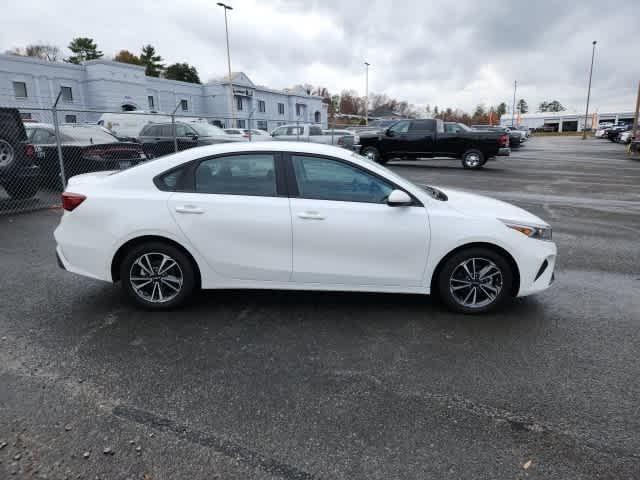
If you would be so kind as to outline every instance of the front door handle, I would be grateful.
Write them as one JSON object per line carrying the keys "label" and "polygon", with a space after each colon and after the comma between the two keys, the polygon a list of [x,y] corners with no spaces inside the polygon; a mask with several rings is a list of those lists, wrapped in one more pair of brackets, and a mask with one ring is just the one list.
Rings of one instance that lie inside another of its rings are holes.
{"label": "front door handle", "polygon": [[315,211],[307,211],[299,213],[298,212],[297,216],[302,219],[317,220],[324,220],[326,217]]}
{"label": "front door handle", "polygon": [[183,206],[179,206],[175,207],[175,211],[178,213],[193,214],[203,214],[204,210],[201,208],[194,205],[181,205]]}

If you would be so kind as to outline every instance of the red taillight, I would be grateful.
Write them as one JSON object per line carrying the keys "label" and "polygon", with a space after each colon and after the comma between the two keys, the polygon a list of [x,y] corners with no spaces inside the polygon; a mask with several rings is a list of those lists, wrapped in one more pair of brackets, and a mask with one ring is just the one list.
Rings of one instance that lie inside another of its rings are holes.
{"label": "red taillight", "polygon": [[79,194],[68,192],[62,192],[62,205],[64,209],[70,212],[79,206],[86,198],[86,196]]}
{"label": "red taillight", "polygon": [[503,147],[508,147],[509,145],[509,136],[506,134],[502,134],[498,139],[498,144]]}
{"label": "red taillight", "polygon": [[36,154],[35,148],[34,146],[30,144],[26,144],[24,147],[25,155],[30,158],[35,158]]}

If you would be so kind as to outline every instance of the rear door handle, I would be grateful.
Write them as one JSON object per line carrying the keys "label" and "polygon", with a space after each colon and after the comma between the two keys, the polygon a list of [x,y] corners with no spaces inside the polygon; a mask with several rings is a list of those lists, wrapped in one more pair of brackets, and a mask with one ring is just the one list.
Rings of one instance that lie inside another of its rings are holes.
{"label": "rear door handle", "polygon": [[326,217],[318,212],[314,211],[306,211],[304,212],[298,213],[297,216],[302,219],[317,220],[324,220]]}
{"label": "rear door handle", "polygon": [[176,206],[174,210],[178,213],[193,214],[203,214],[204,210],[201,208],[194,205],[184,205],[180,206]]}

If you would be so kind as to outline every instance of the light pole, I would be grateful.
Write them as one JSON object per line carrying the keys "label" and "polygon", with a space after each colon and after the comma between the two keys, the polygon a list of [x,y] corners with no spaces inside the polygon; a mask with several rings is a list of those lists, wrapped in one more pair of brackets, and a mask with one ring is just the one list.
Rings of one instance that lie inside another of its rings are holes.
{"label": "light pole", "polygon": [[592,54],[590,70],[588,88],[588,92],[586,105],[585,120],[583,134],[582,138],[585,140],[587,136],[587,126],[588,114],[589,108],[590,94],[592,79],[593,66],[594,62],[595,48],[597,41],[592,41]]}
{"label": "light pole", "polygon": [[514,127],[515,117],[516,94],[517,86],[517,81],[514,81],[514,91],[513,96],[512,115],[512,123],[511,127],[513,128]]}
{"label": "light pole", "polygon": [[227,15],[227,11],[234,8],[221,2],[217,2],[217,5],[224,9],[225,28],[226,34],[226,45],[227,51],[228,69],[229,91],[229,106],[231,114],[231,127],[235,127],[235,112],[233,100],[233,89],[231,73],[230,56],[229,41],[228,26]]}
{"label": "light pole", "polygon": [[368,70],[370,65],[369,63],[365,61],[364,63],[366,71],[365,72],[366,79],[365,86],[365,125],[368,126]]}

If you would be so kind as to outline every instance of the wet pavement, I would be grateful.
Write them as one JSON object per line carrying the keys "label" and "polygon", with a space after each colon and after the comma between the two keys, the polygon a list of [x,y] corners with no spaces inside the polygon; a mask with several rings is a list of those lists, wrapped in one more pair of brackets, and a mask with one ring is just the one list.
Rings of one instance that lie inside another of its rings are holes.
{"label": "wet pavement", "polygon": [[141,312],[128,305],[117,287],[67,274],[56,267],[51,236],[61,212],[49,210],[0,218],[0,447],[0,478],[207,479],[572,478],[640,478],[640,241],[640,161],[628,160],[621,146],[606,141],[548,137],[534,138],[509,158],[497,160],[481,171],[465,171],[455,159],[390,163],[391,168],[416,182],[480,192],[522,206],[552,223],[559,250],[556,285],[534,297],[517,299],[495,314],[479,317],[454,315],[428,297],[404,295],[234,291],[204,292],[184,310],[166,313]]}

